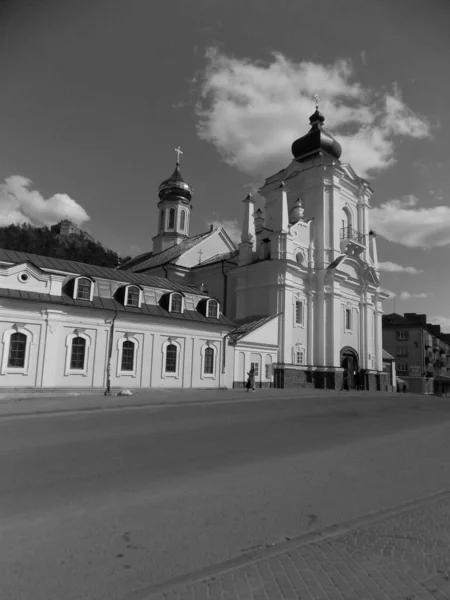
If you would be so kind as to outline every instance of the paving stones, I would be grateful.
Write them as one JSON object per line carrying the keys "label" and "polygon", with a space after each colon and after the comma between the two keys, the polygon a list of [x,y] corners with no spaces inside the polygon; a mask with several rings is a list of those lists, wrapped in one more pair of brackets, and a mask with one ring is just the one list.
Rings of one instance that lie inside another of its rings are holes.
{"label": "paving stones", "polygon": [[450,600],[450,496],[435,502],[417,507],[366,526],[357,528],[340,535],[292,547],[279,554],[272,553],[267,557],[185,585],[181,584],[146,597],[153,600],[293,600]]}

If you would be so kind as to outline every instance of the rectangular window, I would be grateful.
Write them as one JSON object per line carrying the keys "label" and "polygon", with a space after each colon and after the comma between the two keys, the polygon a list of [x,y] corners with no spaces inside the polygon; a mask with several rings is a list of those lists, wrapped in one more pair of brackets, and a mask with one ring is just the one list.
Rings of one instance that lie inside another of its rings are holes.
{"label": "rectangular window", "polygon": [[295,320],[296,324],[304,325],[303,324],[303,302],[299,300],[298,299],[295,303]]}
{"label": "rectangular window", "polygon": [[408,351],[408,347],[404,346],[401,346],[397,348],[396,353],[397,356],[408,356],[409,352]]}
{"label": "rectangular window", "polygon": [[127,306],[135,307],[139,307],[140,291],[138,288],[134,287],[129,287],[127,291]]}
{"label": "rectangular window", "polygon": [[83,370],[85,363],[86,339],[79,337],[75,337],[72,341],[71,357],[70,368],[74,370]]}
{"label": "rectangular window", "polygon": [[408,364],[406,363],[398,363],[397,368],[398,372],[404,373],[408,373]]}
{"label": "rectangular window", "polygon": [[79,278],[77,284],[77,299],[90,300],[91,294],[91,289],[92,283],[89,279],[83,278]]}
{"label": "rectangular window", "polygon": [[177,348],[174,344],[169,344],[166,349],[166,356],[165,373],[176,373],[177,361]]}
{"label": "rectangular window", "polygon": [[251,368],[254,369],[254,374],[255,378],[259,376],[259,363],[255,362],[252,362],[251,364]]}
{"label": "rectangular window", "polygon": [[121,371],[134,371],[134,360],[135,346],[134,342],[130,341],[125,341],[122,346],[122,352]]}
{"label": "rectangular window", "polygon": [[352,327],[352,313],[350,308],[346,308],[345,311],[345,330],[350,331],[351,331]]}
{"label": "rectangular window", "polygon": [[265,367],[265,379],[270,379],[270,367],[271,365],[266,364]]}
{"label": "rectangular window", "polygon": [[8,359],[8,367],[19,368],[24,368],[25,364],[25,355],[26,351],[27,335],[18,332],[11,335],[10,340]]}
{"label": "rectangular window", "polygon": [[204,374],[209,374],[213,375],[214,373],[214,350],[211,348],[206,348],[204,356]]}
{"label": "rectangular window", "polygon": [[408,340],[409,338],[409,332],[407,331],[397,331],[396,334],[396,339],[399,340]]}
{"label": "rectangular window", "polygon": [[301,349],[296,349],[295,352],[295,364],[300,365],[304,364],[304,351]]}

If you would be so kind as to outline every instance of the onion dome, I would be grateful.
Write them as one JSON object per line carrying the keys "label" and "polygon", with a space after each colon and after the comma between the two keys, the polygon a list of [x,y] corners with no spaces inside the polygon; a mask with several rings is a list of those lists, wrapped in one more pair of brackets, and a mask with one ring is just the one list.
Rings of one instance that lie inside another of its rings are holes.
{"label": "onion dome", "polygon": [[292,225],[300,221],[301,220],[303,220],[304,210],[301,198],[298,198],[294,205],[289,212],[289,223]]}
{"label": "onion dome", "polygon": [[179,161],[177,160],[175,169],[172,175],[161,183],[158,190],[158,194],[161,200],[172,198],[178,198],[190,202],[193,194],[193,189],[183,178],[180,172],[179,165]]}
{"label": "onion dome", "polygon": [[317,107],[314,113],[310,118],[311,129],[308,133],[295,141],[292,145],[292,152],[295,159],[298,159],[314,153],[322,152],[330,155],[336,159],[340,158],[342,151],[341,145],[325,130],[323,129],[324,117]]}

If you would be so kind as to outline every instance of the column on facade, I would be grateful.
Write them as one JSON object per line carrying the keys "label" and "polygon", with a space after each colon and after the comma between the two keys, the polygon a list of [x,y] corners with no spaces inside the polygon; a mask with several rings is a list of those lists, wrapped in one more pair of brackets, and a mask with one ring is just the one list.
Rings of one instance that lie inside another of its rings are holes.
{"label": "column on facade", "polygon": [[368,299],[368,295],[367,290],[364,295],[365,299],[364,305],[365,315],[365,352],[367,364],[369,369],[373,369],[371,360],[369,360],[369,354],[373,353],[374,340],[373,339],[373,313],[370,305]]}
{"label": "column on facade", "polygon": [[314,300],[314,294],[312,291],[308,291],[307,296],[307,350],[306,348],[307,355],[306,359],[308,365],[314,365]]}
{"label": "column on facade", "polygon": [[315,304],[314,308],[315,318],[314,320],[315,324],[314,348],[315,346],[315,365],[320,366],[324,366],[326,361],[325,354],[325,348],[326,342],[325,337],[326,317],[325,304],[324,281],[325,274],[323,270],[317,272],[317,291],[315,297]]}
{"label": "column on facade", "polygon": [[65,314],[63,311],[53,310],[44,310],[40,312],[45,321],[45,328],[43,333],[44,337],[44,344],[43,348],[44,352],[41,376],[41,387],[55,387],[57,384],[57,371],[54,366],[58,363],[61,345],[60,334],[61,326],[61,322]]}
{"label": "column on facade", "polygon": [[368,368],[368,357],[366,351],[366,342],[365,319],[365,310],[364,291],[362,293],[359,305],[359,330],[360,337],[359,341],[360,355],[360,368],[364,369]]}
{"label": "column on facade", "polygon": [[379,311],[380,305],[378,298],[376,298],[375,303],[376,308],[375,315],[375,328],[376,342],[375,346],[376,368],[377,371],[382,371],[383,369],[382,352],[383,348],[382,339],[382,314],[380,310]]}

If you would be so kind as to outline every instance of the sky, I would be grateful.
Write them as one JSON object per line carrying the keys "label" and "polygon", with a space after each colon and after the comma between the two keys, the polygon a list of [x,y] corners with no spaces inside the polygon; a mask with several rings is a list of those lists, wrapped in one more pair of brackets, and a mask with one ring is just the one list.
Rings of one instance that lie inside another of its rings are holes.
{"label": "sky", "polygon": [[357,173],[368,180],[374,190],[370,222],[377,234],[382,287],[393,295],[383,304],[386,312],[400,312],[421,312],[450,332],[450,82],[448,60],[450,53],[450,0],[433,0],[150,0],[0,0],[0,224],[25,223],[48,226],[67,216],[105,245],[126,257],[150,250],[157,226],[157,185],[174,171],[175,147],[182,146],[181,172],[194,189],[191,235],[206,230],[210,224],[223,225],[235,240],[239,236],[243,197],[263,184],[264,179],[290,163],[292,141],[307,132],[317,93],[327,128],[343,146],[341,161],[350,163]]}

